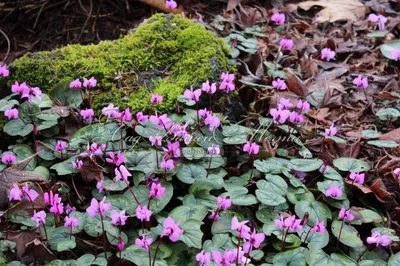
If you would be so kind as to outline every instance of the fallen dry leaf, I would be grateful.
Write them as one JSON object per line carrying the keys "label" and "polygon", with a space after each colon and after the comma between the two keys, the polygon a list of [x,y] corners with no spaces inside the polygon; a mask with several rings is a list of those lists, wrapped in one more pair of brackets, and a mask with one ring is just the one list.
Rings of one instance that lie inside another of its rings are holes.
{"label": "fallen dry leaf", "polygon": [[391,131],[384,134],[379,137],[380,140],[390,140],[394,141],[398,143],[400,143],[400,128],[398,128],[396,129]]}
{"label": "fallen dry leaf", "polygon": [[288,5],[289,11],[293,11],[300,7],[301,9],[308,10],[315,6],[320,6],[324,8],[319,12],[316,15],[315,21],[319,23],[324,22],[334,22],[340,20],[345,20],[356,21],[364,18],[367,10],[363,3],[358,0],[321,0],[317,1],[309,1],[301,2],[297,4],[292,4]]}

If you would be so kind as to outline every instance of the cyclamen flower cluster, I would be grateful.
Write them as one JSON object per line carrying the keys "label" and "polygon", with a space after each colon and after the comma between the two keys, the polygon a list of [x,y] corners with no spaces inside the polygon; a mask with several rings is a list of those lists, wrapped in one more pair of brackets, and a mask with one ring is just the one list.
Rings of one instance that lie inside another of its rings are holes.
{"label": "cyclamen flower cluster", "polygon": [[20,189],[18,185],[15,183],[14,182],[13,187],[10,191],[8,197],[10,201],[14,200],[16,201],[20,201],[23,199],[25,199],[29,201],[33,201],[37,198],[39,194],[34,190],[29,188],[28,184],[26,184]]}
{"label": "cyclamen flower cluster", "polygon": [[332,60],[335,56],[336,55],[335,51],[333,51],[329,48],[324,48],[323,50],[322,48],[321,55],[321,59],[324,60],[328,61]]}
{"label": "cyclamen flower cluster", "polygon": [[36,98],[40,100],[42,97],[42,92],[40,88],[38,87],[31,87],[25,82],[19,84],[19,82],[15,81],[16,82],[12,85],[11,90],[13,93],[17,93],[19,94],[21,99],[25,98],[30,102],[32,102],[33,99]]}
{"label": "cyclamen flower cluster", "polygon": [[290,50],[294,47],[294,43],[293,40],[289,39],[282,39],[280,42],[280,46],[282,50]]}
{"label": "cyclamen flower cluster", "polygon": [[390,56],[391,56],[393,60],[397,61],[400,60],[400,49],[398,48],[392,48],[392,50],[390,52]]}
{"label": "cyclamen flower cluster", "polygon": [[358,77],[353,80],[353,84],[357,86],[359,88],[367,89],[368,87],[368,78],[366,77],[363,78],[360,74]]}
{"label": "cyclamen flower cluster", "polygon": [[278,104],[278,109],[274,108],[270,109],[270,113],[273,118],[273,120],[282,124],[283,124],[288,121],[292,123],[300,124],[304,122],[304,118],[303,118],[302,114],[306,112],[310,109],[310,104],[306,101],[298,100],[297,104],[296,105],[295,110],[290,111],[290,109],[294,107],[292,103],[291,103],[289,99],[281,98]]}
{"label": "cyclamen flower cluster", "polygon": [[342,197],[343,193],[343,192],[339,185],[331,184],[329,184],[328,189],[324,192],[325,196],[334,198],[338,198]]}
{"label": "cyclamen flower cluster", "polygon": [[87,151],[79,154],[81,155],[78,156],[85,158],[86,157],[90,157],[88,158],[93,159],[95,156],[100,157],[102,156],[106,148],[106,144],[100,144],[93,142],[93,143],[89,145],[88,143],[87,147]]}
{"label": "cyclamen flower cluster", "polygon": [[371,237],[368,237],[366,240],[368,244],[374,244],[378,247],[379,246],[383,246],[383,247],[391,245],[391,239],[390,235],[383,235],[376,231],[372,233]]}
{"label": "cyclamen flower cluster", "polygon": [[290,216],[286,218],[281,214],[279,219],[275,219],[274,222],[274,223],[278,228],[283,230],[287,229],[289,233],[290,232],[293,232],[302,230],[302,219],[296,219],[296,216],[294,215]]}
{"label": "cyclamen flower cluster", "polygon": [[395,176],[396,176],[399,181],[400,181],[400,168],[396,168],[393,172]]}
{"label": "cyclamen flower cluster", "polygon": [[177,4],[176,1],[172,0],[166,0],[165,7],[168,9],[175,9],[177,8]]}
{"label": "cyclamen flower cluster", "polygon": [[274,13],[271,18],[272,21],[279,25],[283,25],[285,22],[285,14],[281,13]]}
{"label": "cyclamen flower cluster", "polygon": [[101,113],[109,118],[112,118],[120,120],[121,123],[131,121],[132,119],[132,113],[131,113],[129,108],[125,109],[125,110],[120,112],[119,109],[120,108],[113,105],[114,104],[109,104],[108,106],[103,108]]}
{"label": "cyclamen flower cluster", "polygon": [[89,89],[93,88],[97,86],[97,80],[93,77],[92,77],[89,79],[83,78],[83,83],[79,80],[81,79],[76,79],[72,81],[71,82],[69,86],[70,88],[75,89],[81,89],[82,87],[82,86],[87,89]]}
{"label": "cyclamen flower cluster", "polygon": [[46,192],[44,194],[44,201],[46,205],[50,205],[50,211],[51,213],[60,215],[61,214],[64,212],[64,206],[62,202],[61,202],[62,200],[58,193],[57,194],[53,194],[53,191],[48,192],[50,193]]}

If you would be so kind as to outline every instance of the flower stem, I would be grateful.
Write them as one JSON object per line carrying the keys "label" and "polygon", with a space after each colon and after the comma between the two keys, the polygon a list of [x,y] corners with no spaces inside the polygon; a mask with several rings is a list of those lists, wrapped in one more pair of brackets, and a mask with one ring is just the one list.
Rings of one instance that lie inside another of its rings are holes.
{"label": "flower stem", "polygon": [[239,234],[237,248],[236,262],[236,266],[240,265],[239,264],[239,254],[240,240],[240,236]]}
{"label": "flower stem", "polygon": [[342,220],[341,227],[340,228],[339,235],[337,240],[336,247],[340,244],[339,243],[342,231],[344,223],[344,220]]}
{"label": "flower stem", "polygon": [[[155,265],[156,257],[158,251],[161,241],[161,235],[160,237],[155,251],[154,258],[152,265],[153,266]],[[150,250],[149,248],[149,252],[150,254]]]}
{"label": "flower stem", "polygon": [[360,255],[356,261],[358,263],[362,258],[368,249],[368,245],[365,249]]}
{"label": "flower stem", "polygon": [[212,161],[212,153],[209,155],[211,155],[209,163],[206,177],[208,177],[209,174]]}
{"label": "flower stem", "polygon": [[125,181],[126,185],[127,185],[128,189],[134,198],[137,204],[140,205],[140,204],[132,189],[129,185],[129,183],[126,179]]}
{"label": "flower stem", "polygon": [[254,168],[254,155],[251,155],[252,162],[252,166],[249,179],[248,181],[249,185],[252,179]]}
{"label": "flower stem", "polygon": [[48,240],[48,236],[46,228],[44,223],[42,223],[43,228],[45,233],[46,240]]}
{"label": "flower stem", "polygon": [[307,233],[305,237],[304,242],[306,242],[310,232],[311,232],[312,228],[311,226]]}
{"label": "flower stem", "polygon": [[100,214],[102,228],[103,234],[103,247],[105,255],[105,259],[107,260],[106,242],[106,233],[104,229],[104,225],[103,216]]}
{"label": "flower stem", "polygon": [[286,232],[286,234],[283,228],[283,233],[282,237],[283,241],[281,243],[281,251],[283,251],[285,247],[285,243],[286,239],[289,229],[289,227]]}

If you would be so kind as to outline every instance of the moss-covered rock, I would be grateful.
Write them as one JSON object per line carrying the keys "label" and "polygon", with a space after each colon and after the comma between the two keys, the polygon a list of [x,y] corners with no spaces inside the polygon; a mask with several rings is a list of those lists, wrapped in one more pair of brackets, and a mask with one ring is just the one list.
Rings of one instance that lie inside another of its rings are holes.
{"label": "moss-covered rock", "polygon": [[17,60],[12,64],[10,82],[15,80],[26,81],[33,86],[38,86],[46,91],[62,80],[94,76],[98,80],[99,90],[95,93],[93,106],[97,111],[110,102],[122,107],[129,107],[134,111],[149,109],[150,93],[157,93],[164,96],[164,101],[159,107],[160,112],[174,109],[176,97],[186,88],[193,86],[198,86],[207,79],[218,79],[221,72],[228,70],[228,49],[223,40],[216,37],[202,25],[177,15],[156,14],[138,27],[134,32],[115,41],[103,41],[96,45],[70,45],[53,51],[28,54]]}

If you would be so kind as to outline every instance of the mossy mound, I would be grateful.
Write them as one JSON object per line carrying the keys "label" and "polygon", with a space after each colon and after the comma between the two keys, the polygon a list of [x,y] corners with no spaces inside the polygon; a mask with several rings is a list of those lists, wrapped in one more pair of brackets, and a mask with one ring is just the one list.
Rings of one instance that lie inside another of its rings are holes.
{"label": "mossy mound", "polygon": [[166,111],[174,109],[177,96],[185,89],[191,86],[198,86],[207,79],[218,79],[221,72],[228,70],[228,58],[229,50],[222,39],[216,37],[202,25],[177,15],[156,14],[138,27],[133,33],[114,41],[103,41],[96,45],[71,45],[48,52],[30,53],[17,60],[12,64],[10,82],[15,80],[26,81],[33,86],[38,86],[46,91],[62,80],[95,76],[98,81],[99,90],[94,97],[94,110],[99,110],[105,105],[111,102],[123,108],[129,107],[134,111],[144,111],[150,108],[149,98],[151,93],[157,93],[164,96],[164,102],[158,107],[159,111]]}

